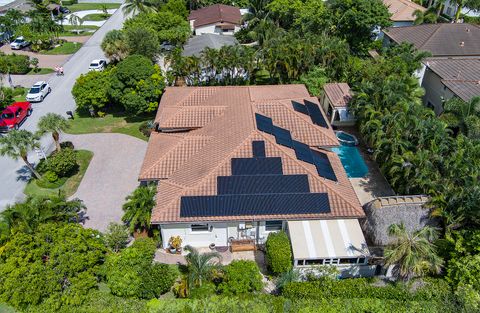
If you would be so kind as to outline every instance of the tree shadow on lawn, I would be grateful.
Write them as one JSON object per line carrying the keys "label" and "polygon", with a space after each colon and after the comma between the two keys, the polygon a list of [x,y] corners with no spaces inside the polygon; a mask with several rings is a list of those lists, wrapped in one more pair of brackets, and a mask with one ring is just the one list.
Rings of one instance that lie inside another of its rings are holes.
{"label": "tree shadow on lawn", "polygon": [[16,180],[18,181],[29,182],[32,177],[32,175],[29,169],[26,165],[25,165],[16,171],[16,172],[18,176],[17,176]]}

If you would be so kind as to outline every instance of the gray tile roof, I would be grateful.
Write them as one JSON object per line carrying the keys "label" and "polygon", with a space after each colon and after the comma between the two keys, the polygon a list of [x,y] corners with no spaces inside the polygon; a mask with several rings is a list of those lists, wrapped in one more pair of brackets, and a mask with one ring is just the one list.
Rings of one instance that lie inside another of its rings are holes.
{"label": "gray tile roof", "polygon": [[441,78],[443,84],[459,97],[465,101],[469,101],[473,96],[480,96],[480,58],[428,58],[426,61],[428,67]]}
{"label": "gray tile roof", "polygon": [[385,35],[397,43],[406,42],[412,43],[417,49],[430,52],[434,56],[480,56],[480,28],[475,25],[465,23],[441,23],[439,24],[430,24],[402,27],[393,27],[389,28],[384,31]]}
{"label": "gray tile roof", "polygon": [[229,46],[234,45],[238,43],[235,37],[227,35],[205,34],[201,34],[203,35],[195,36],[191,37],[186,44],[182,53],[183,56],[200,56],[201,52],[206,48],[219,49],[224,46]]}

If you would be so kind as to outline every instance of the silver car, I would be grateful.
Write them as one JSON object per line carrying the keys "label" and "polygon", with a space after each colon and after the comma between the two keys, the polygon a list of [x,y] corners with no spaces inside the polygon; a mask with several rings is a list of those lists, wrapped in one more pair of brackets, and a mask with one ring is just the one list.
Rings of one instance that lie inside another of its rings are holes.
{"label": "silver car", "polygon": [[19,50],[29,45],[29,42],[23,39],[25,38],[22,37],[17,37],[14,41],[10,43],[10,46],[12,50]]}

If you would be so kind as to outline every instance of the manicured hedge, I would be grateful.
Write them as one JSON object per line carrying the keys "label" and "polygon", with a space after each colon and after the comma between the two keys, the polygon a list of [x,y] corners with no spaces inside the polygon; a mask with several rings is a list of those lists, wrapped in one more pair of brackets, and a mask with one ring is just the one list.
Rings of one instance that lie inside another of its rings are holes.
{"label": "manicured hedge", "polygon": [[39,164],[37,170],[41,173],[53,172],[59,177],[67,177],[71,175],[78,167],[77,158],[77,154],[75,150],[69,148],[65,148],[58,152],[54,152],[48,157],[46,161],[42,160]]}
{"label": "manicured hedge", "polygon": [[231,294],[235,295],[244,294],[261,291],[263,287],[262,278],[258,266],[255,261],[245,260],[235,260],[225,267],[223,281],[219,286],[219,291],[220,291],[226,294]]}
{"label": "manicured hedge", "polygon": [[451,298],[451,294],[448,284],[443,280],[426,280],[423,285],[421,284],[416,288],[415,292],[411,292],[407,286],[403,284],[389,284],[385,286],[380,286],[372,284],[371,280],[363,278],[356,279],[334,280],[327,279],[325,280],[306,282],[294,282],[286,284],[282,291],[282,295],[291,299],[325,299],[338,298],[349,299],[362,298],[405,301],[427,301],[436,300],[438,301]]}
{"label": "manicured hedge", "polygon": [[3,53],[0,53],[0,73],[21,74],[27,74],[30,70],[30,61],[28,56],[24,55],[19,55],[15,54],[7,55]]}
{"label": "manicured hedge", "polygon": [[289,271],[292,267],[292,252],[289,238],[285,232],[281,231],[280,232],[270,233],[267,239],[266,244],[266,256],[267,264],[269,268],[274,274],[278,274],[283,273]]}

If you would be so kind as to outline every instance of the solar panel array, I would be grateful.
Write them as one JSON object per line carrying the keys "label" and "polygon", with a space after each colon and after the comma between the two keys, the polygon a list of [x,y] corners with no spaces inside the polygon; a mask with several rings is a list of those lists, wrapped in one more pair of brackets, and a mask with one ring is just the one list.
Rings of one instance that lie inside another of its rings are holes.
{"label": "solar panel array", "polygon": [[330,180],[337,181],[337,179],[329,160],[326,154],[313,150],[307,145],[292,138],[290,131],[274,125],[272,119],[257,113],[255,116],[256,118],[257,128],[261,131],[265,132],[274,136],[277,143],[281,145],[285,146],[294,150],[297,159],[311,164],[315,165],[318,174],[321,176]]}
{"label": "solar panel array", "polygon": [[292,105],[295,111],[305,114],[305,115],[309,115],[313,123],[320,126],[328,129],[329,127],[322,114],[317,104],[307,100],[304,100],[305,105],[295,101],[292,101]]}
{"label": "solar panel array", "polygon": [[278,157],[265,157],[265,143],[261,141],[252,141],[253,158],[231,158],[232,176],[217,176],[217,195],[209,196],[185,196],[181,198],[180,217],[236,216],[269,215],[310,214],[326,213],[331,212],[327,193],[310,193],[308,175],[283,175],[282,160]]}

